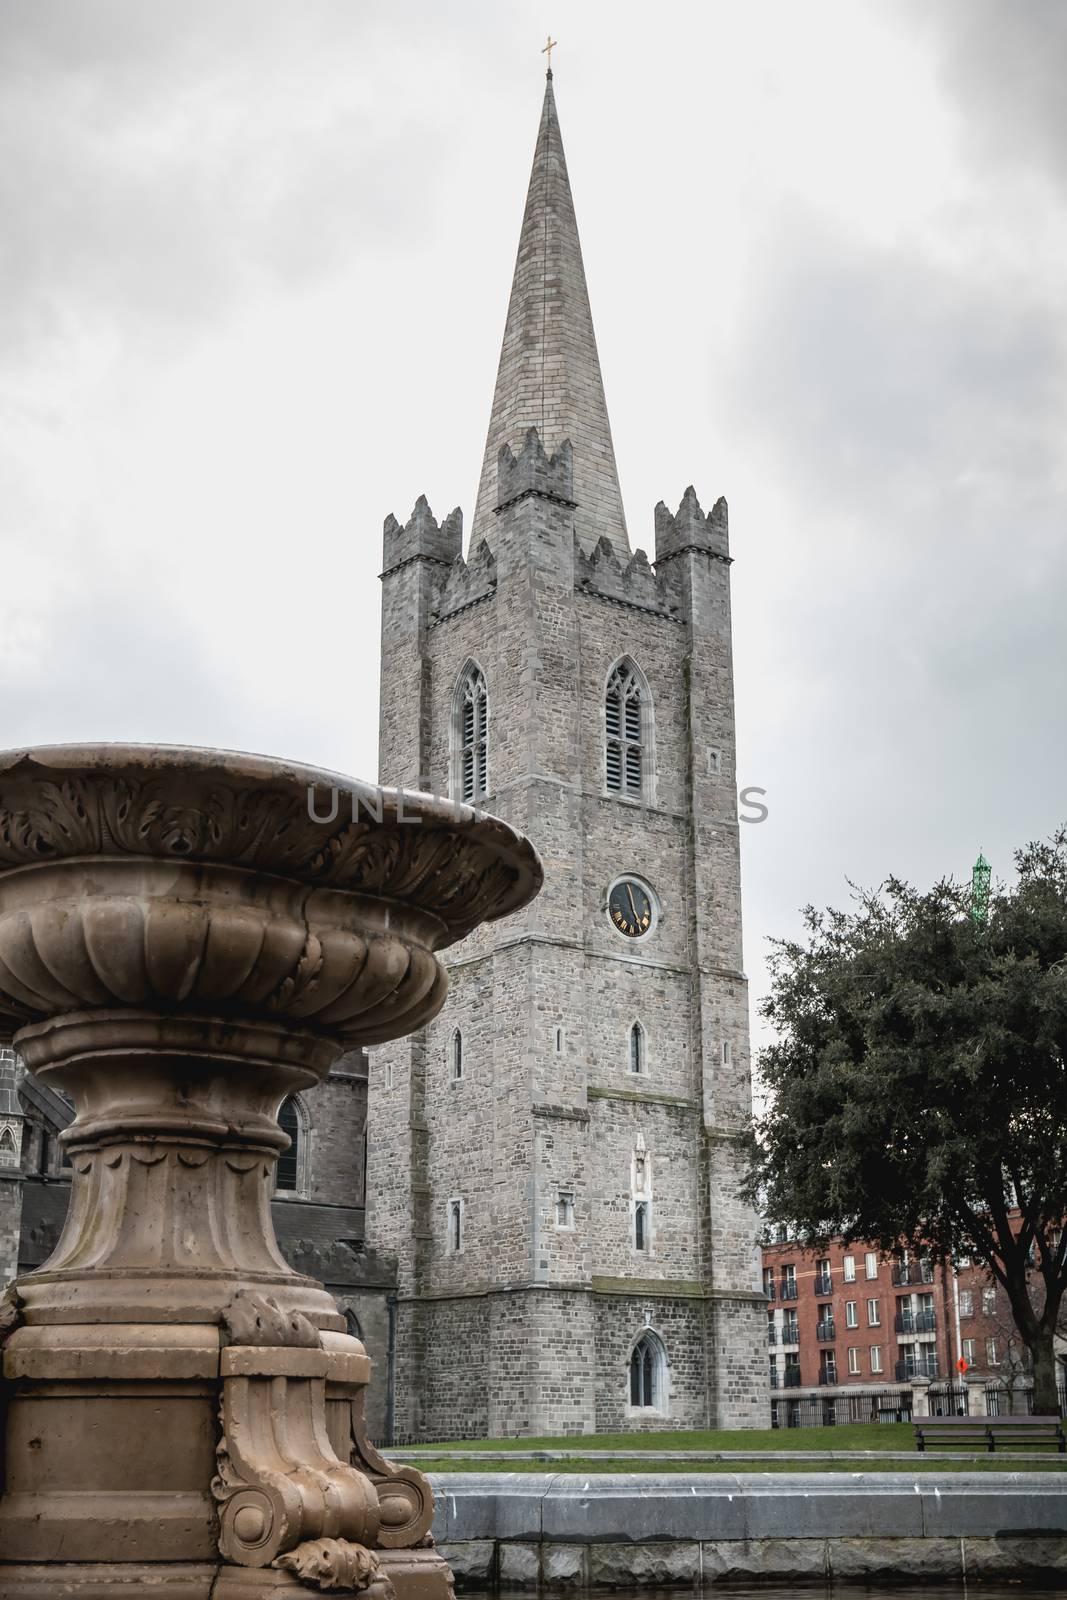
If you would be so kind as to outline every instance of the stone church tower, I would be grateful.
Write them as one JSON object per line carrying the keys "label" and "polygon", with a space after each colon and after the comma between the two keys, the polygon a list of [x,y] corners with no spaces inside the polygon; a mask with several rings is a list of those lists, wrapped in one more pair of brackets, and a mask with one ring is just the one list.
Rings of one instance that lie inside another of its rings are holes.
{"label": "stone church tower", "polygon": [[545,891],[526,911],[483,929],[447,954],[451,993],[441,1016],[419,1035],[371,1052],[367,1241],[397,1257],[396,1439],[566,1433],[659,1427],[768,1425],[765,1299],[760,1291],[755,1215],[737,1199],[738,1163],[732,1140],[750,1112],[748,1013],[742,958],[727,512],[722,499],[706,515],[689,488],[676,514],[655,508],[655,567],[629,546],[573,205],[549,71],[467,559],[458,509],[439,524],[422,498],[405,526],[389,516],[384,528],[380,782],[472,800],[530,835],[546,864]]}

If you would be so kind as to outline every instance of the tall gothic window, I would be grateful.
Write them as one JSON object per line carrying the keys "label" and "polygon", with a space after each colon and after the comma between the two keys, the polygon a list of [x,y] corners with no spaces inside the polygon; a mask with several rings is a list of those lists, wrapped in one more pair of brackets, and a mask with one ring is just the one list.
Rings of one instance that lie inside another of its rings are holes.
{"label": "tall gothic window", "polygon": [[487,690],[484,675],[476,663],[470,662],[464,671],[457,686],[453,724],[453,787],[455,796],[466,802],[472,802],[488,794]]}
{"label": "tall gothic window", "polygon": [[636,1251],[643,1252],[648,1249],[648,1217],[649,1209],[647,1201],[636,1201],[634,1208],[634,1247]]}
{"label": "tall gothic window", "polygon": [[609,678],[605,698],[606,786],[609,791],[641,799],[645,792],[648,769],[647,731],[649,704],[648,691],[638,670],[632,662],[624,660],[616,665]]}
{"label": "tall gothic window", "polygon": [[666,1365],[665,1351],[661,1342],[652,1331],[648,1329],[638,1341],[633,1350],[630,1360],[630,1406],[664,1410]]}
{"label": "tall gothic window", "polygon": [[294,1099],[290,1097],[283,1104],[278,1114],[279,1127],[290,1137],[290,1145],[278,1158],[277,1167],[276,1190],[283,1192],[296,1192],[298,1188],[300,1145],[300,1119]]}
{"label": "tall gothic window", "polygon": [[451,1075],[453,1082],[463,1078],[464,1069],[463,1038],[461,1030],[456,1028],[452,1036],[451,1049]]}
{"label": "tall gothic window", "polygon": [[645,1069],[645,1041],[644,1030],[639,1022],[634,1022],[630,1031],[630,1070],[634,1073],[642,1073]]}

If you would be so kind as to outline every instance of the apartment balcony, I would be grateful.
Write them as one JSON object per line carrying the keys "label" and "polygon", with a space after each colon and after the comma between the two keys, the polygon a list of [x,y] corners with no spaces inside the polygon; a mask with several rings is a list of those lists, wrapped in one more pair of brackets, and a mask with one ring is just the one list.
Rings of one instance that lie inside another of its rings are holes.
{"label": "apartment balcony", "polygon": [[780,1342],[783,1347],[798,1347],[800,1342],[799,1337],[799,1328],[788,1324],[783,1327],[780,1338]]}
{"label": "apartment balcony", "polygon": [[774,1280],[764,1281],[763,1290],[768,1299],[773,1300],[776,1294],[776,1286]]}
{"label": "apartment balcony", "polygon": [[894,1328],[897,1333],[912,1334],[932,1333],[936,1331],[936,1313],[932,1309],[918,1312],[904,1311],[897,1313],[894,1319]]}
{"label": "apartment balcony", "polygon": [[813,1281],[814,1293],[819,1296],[829,1296],[832,1292],[831,1278],[830,1274],[817,1274]]}
{"label": "apartment balcony", "polygon": [[788,1366],[784,1369],[783,1380],[783,1387],[799,1387],[801,1383],[801,1374],[799,1366],[794,1367]]}
{"label": "apartment balcony", "polygon": [[775,1345],[777,1342],[777,1335],[776,1328],[772,1325],[768,1325],[767,1338],[768,1345]]}
{"label": "apartment balcony", "polygon": [[927,1357],[910,1357],[896,1363],[895,1370],[896,1382],[906,1382],[915,1377],[924,1377],[932,1379],[939,1377],[938,1362],[936,1355]]}
{"label": "apartment balcony", "polygon": [[816,1336],[818,1341],[823,1342],[832,1342],[835,1338],[835,1325],[833,1319],[827,1319],[817,1323],[816,1328]]}
{"label": "apartment balcony", "polygon": [[922,1284],[932,1284],[934,1280],[934,1269],[931,1262],[918,1262],[900,1263],[892,1267],[891,1280],[894,1286],[901,1287]]}
{"label": "apartment balcony", "polygon": [[798,1296],[797,1286],[795,1281],[782,1280],[779,1297],[783,1300],[796,1300]]}
{"label": "apartment balcony", "polygon": [[775,1389],[779,1388],[779,1373],[776,1364],[769,1367],[770,1388]]}
{"label": "apartment balcony", "polygon": [[836,1385],[838,1381],[838,1376],[836,1367],[830,1367],[824,1366],[820,1368],[818,1380],[820,1385],[826,1386],[831,1385]]}

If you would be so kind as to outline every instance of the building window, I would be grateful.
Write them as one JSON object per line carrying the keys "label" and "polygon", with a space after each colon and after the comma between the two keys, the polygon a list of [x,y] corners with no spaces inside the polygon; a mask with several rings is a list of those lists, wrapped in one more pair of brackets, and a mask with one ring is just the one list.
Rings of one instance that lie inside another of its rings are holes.
{"label": "building window", "polygon": [[630,1071],[637,1074],[644,1073],[646,1057],[644,1030],[639,1022],[634,1022],[631,1028],[629,1040],[630,1048]]}
{"label": "building window", "polygon": [[865,1255],[865,1271],[867,1279],[876,1279],[878,1275],[878,1260],[876,1252],[867,1252]]}
{"label": "building window", "polygon": [[453,794],[464,802],[472,802],[488,794],[488,702],[484,675],[476,663],[469,662],[458,683],[453,707]]}
{"label": "building window", "polygon": [[453,1198],[448,1201],[447,1206],[448,1236],[448,1249],[450,1254],[457,1254],[462,1253],[464,1245],[464,1202],[462,1198]]}
{"label": "building window", "polygon": [[773,1267],[765,1267],[762,1269],[763,1279],[763,1289],[765,1294],[772,1300],[775,1296],[775,1277]]}
{"label": "building window", "polygon": [[853,1328],[858,1327],[858,1302],[854,1301],[847,1301],[845,1305],[845,1314],[846,1327]]}
{"label": "building window", "polygon": [[303,1154],[301,1119],[296,1099],[292,1095],[283,1104],[278,1113],[278,1124],[282,1131],[288,1135],[290,1144],[278,1157],[276,1172],[276,1192],[295,1193],[300,1191],[301,1158]]}
{"label": "building window", "polygon": [[554,1048],[557,1055],[563,1054],[563,1041],[564,1037],[562,1027],[557,1026],[555,1030],[554,1039]]}
{"label": "building window", "polygon": [[881,1373],[883,1369],[882,1362],[882,1352],[880,1347],[876,1346],[870,1346],[870,1367],[872,1374],[877,1373]]}
{"label": "building window", "polygon": [[975,1361],[975,1347],[976,1341],[972,1338],[962,1339],[962,1353],[963,1359],[967,1361],[968,1365],[973,1365]]}
{"label": "building window", "polygon": [[959,1312],[961,1317],[969,1317],[973,1315],[973,1290],[960,1290],[959,1295]]}
{"label": "building window", "polygon": [[5,1125],[0,1130],[0,1162],[6,1165],[14,1165],[17,1161],[18,1153],[14,1129],[9,1125]]}
{"label": "building window", "polygon": [[842,1268],[844,1281],[850,1283],[856,1281],[856,1263],[854,1255],[846,1255],[843,1257]]}
{"label": "building window", "polygon": [[628,659],[616,664],[609,678],[605,700],[606,766],[606,787],[608,791],[640,798],[644,796],[647,761],[646,740],[649,703],[648,691],[635,665]]}
{"label": "building window", "polygon": [[982,1315],[988,1317],[996,1315],[996,1302],[997,1298],[995,1286],[982,1289]]}
{"label": "building window", "polygon": [[648,1251],[649,1218],[649,1206],[647,1201],[636,1201],[634,1208],[634,1249],[640,1252]]}
{"label": "building window", "polygon": [[795,1299],[797,1295],[796,1270],[795,1264],[784,1264],[781,1268],[781,1295],[783,1299]]}
{"label": "building window", "polygon": [[847,1355],[849,1375],[857,1375],[860,1373],[860,1352],[858,1347],[848,1347]]}
{"label": "building window", "polygon": [[459,1081],[464,1076],[464,1053],[462,1031],[457,1027],[453,1033],[451,1043],[451,1066],[450,1075],[453,1082]]}
{"label": "building window", "polygon": [[998,1364],[997,1344],[995,1337],[987,1337],[985,1343],[987,1365],[991,1367]]}
{"label": "building window", "polygon": [[344,1312],[347,1334],[352,1337],[359,1339],[362,1343],[363,1337],[362,1330],[357,1315],[349,1307]]}
{"label": "building window", "polygon": [[646,1330],[635,1346],[630,1358],[630,1403],[632,1407],[649,1408],[664,1412],[666,1395],[666,1360],[664,1348],[658,1337],[650,1330]]}
{"label": "building window", "polygon": [[836,1384],[837,1379],[836,1356],[834,1350],[823,1350],[820,1354],[820,1371],[819,1376],[821,1385]]}
{"label": "building window", "polygon": [[875,1327],[880,1325],[880,1318],[879,1301],[876,1299],[868,1299],[867,1306],[868,1326]]}
{"label": "building window", "polygon": [[799,1342],[798,1313],[794,1308],[788,1308],[783,1311],[782,1338],[783,1344],[794,1344]]}
{"label": "building window", "polygon": [[562,1229],[572,1229],[574,1225],[574,1198],[572,1193],[566,1192],[560,1192],[557,1197],[556,1206],[556,1227]]}
{"label": "building window", "polygon": [[732,1057],[731,1042],[725,1039],[722,1043],[722,1063],[725,1067],[731,1065]]}

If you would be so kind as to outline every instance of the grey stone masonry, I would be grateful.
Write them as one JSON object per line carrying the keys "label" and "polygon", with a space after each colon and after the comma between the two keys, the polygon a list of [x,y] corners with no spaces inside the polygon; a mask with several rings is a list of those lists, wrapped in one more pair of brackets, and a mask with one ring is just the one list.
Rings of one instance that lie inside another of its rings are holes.
{"label": "grey stone masonry", "polygon": [[18,1264],[22,1205],[22,1149],[25,1117],[18,1092],[19,1070],[18,1059],[11,1047],[0,1045],[0,1289],[16,1276]]}
{"label": "grey stone masonry", "polygon": [[[674,516],[656,511],[657,565],[630,548],[604,482],[616,483],[607,425],[585,292],[568,298],[552,275],[581,269],[550,85],[527,210],[549,233],[548,255],[525,224],[490,428],[492,485],[484,474],[470,557],[459,555],[459,513],[438,525],[422,499],[404,527],[390,516],[384,532],[380,781],[459,797],[472,682],[484,697],[484,778],[473,798],[530,836],[545,861],[545,889],[530,906],[445,952],[451,990],[442,1014],[420,1034],[370,1052],[367,1243],[397,1259],[396,1440],[769,1424],[765,1313],[754,1212],[740,1199],[738,1139],[750,1115],[748,999],[743,967],[726,503],[705,514],[691,488]],[[629,685],[627,784],[609,754],[607,696],[619,673]],[[620,877],[648,901],[648,924],[628,938],[608,915],[609,894]],[[545,397],[557,396],[569,431],[539,424],[531,396],[544,357]],[[544,316],[513,322],[516,306],[545,303]]]}

